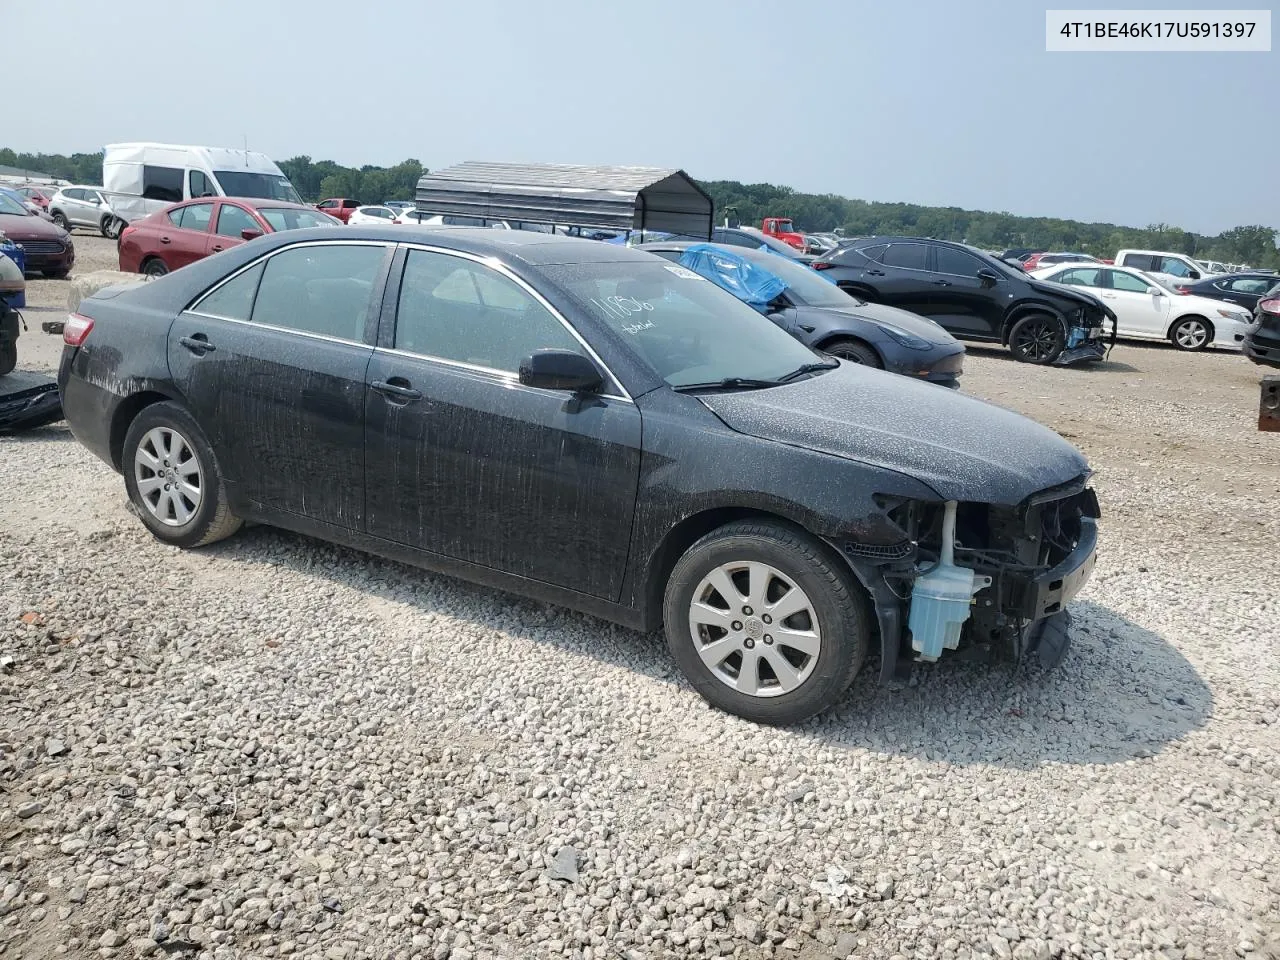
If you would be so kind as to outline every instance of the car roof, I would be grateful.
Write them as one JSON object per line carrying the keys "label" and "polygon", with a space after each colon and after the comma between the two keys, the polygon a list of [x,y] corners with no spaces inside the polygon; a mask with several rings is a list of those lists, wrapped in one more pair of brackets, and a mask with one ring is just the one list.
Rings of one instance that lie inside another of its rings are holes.
{"label": "car roof", "polygon": [[[477,254],[518,259],[533,266],[569,263],[609,262],[652,262],[653,254],[619,245],[581,238],[523,230],[505,230],[481,227],[390,225],[370,225],[348,226],[336,235],[338,239],[378,240],[394,243],[417,242]],[[287,237],[288,243],[303,240],[334,240],[336,234],[330,226],[290,231],[272,236]]]}
{"label": "car roof", "polygon": [[229,201],[255,209],[270,208],[289,208],[313,212],[317,209],[311,205],[267,198],[224,196],[210,196],[194,198],[176,203],[166,208],[166,210],[198,203],[220,200]]}
{"label": "car roof", "polygon": [[672,240],[668,241],[653,241],[634,245],[633,249],[649,251],[664,250],[684,250],[697,245],[709,245],[730,254],[740,256],[751,261],[768,265],[780,261],[807,269],[803,264],[784,258],[779,258],[779,254],[763,251],[759,249],[699,240]]}

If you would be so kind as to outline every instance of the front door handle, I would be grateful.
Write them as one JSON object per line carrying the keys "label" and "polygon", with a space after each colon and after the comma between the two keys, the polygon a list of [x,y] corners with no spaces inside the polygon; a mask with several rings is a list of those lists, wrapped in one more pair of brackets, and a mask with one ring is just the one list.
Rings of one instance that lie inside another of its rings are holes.
{"label": "front door handle", "polygon": [[872,269],[866,271],[868,275],[875,276],[883,276],[886,274],[881,270]]}
{"label": "front door handle", "polygon": [[406,402],[421,399],[423,394],[419,390],[412,388],[407,380],[395,376],[388,381],[373,381],[370,385],[372,389],[381,393],[390,398]]}
{"label": "front door handle", "polygon": [[1116,299],[1116,295],[1112,293],[1103,293],[1100,297],[1107,299]]}
{"label": "front door handle", "polygon": [[169,244],[171,241],[168,236],[162,236],[159,241],[163,244]]}
{"label": "front door handle", "polygon": [[196,355],[201,356],[216,349],[214,345],[209,342],[204,334],[196,334],[191,337],[183,337],[179,339],[180,344]]}
{"label": "front door handle", "polygon": [[210,249],[214,252],[220,252],[224,249],[222,245],[218,244],[219,245],[213,245]]}
{"label": "front door handle", "polygon": [[936,280],[932,281],[933,285],[942,286],[950,286],[952,285],[951,281],[940,279]]}

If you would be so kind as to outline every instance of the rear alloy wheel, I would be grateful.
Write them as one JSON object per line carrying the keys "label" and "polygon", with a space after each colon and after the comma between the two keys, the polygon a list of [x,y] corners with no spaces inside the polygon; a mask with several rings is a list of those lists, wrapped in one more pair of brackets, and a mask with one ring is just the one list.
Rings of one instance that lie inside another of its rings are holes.
{"label": "rear alloy wheel", "polygon": [[665,631],[672,654],[694,687],[711,704],[756,723],[783,724],[800,722],[832,706],[848,688],[866,656],[870,632],[863,598],[840,560],[802,532],[779,523],[745,521],[727,525],[703,537],[675,564],[663,598]]}
{"label": "rear alloy wheel", "polygon": [[140,272],[147,276],[155,278],[166,275],[169,271],[163,261],[158,258],[153,257],[146,260],[143,264]]}
{"label": "rear alloy wheel", "polygon": [[123,449],[122,463],[127,493],[147,528],[160,540],[181,547],[197,547],[225,538],[239,528],[241,521],[231,513],[219,469],[209,446],[198,426],[182,407],[172,402],[162,402],[144,408],[129,426]]}
{"label": "rear alloy wheel", "polygon": [[1205,319],[1198,317],[1185,317],[1175,322],[1170,334],[1170,339],[1174,346],[1184,351],[1193,352],[1202,350],[1211,342],[1213,335],[1212,328]]}
{"label": "rear alloy wheel", "polygon": [[857,364],[878,368],[883,368],[883,364],[878,356],[872,348],[865,344],[851,339],[841,339],[829,343],[821,349],[827,354]]}
{"label": "rear alloy wheel", "polygon": [[1065,339],[1062,323],[1056,318],[1047,314],[1031,314],[1018,321],[1010,331],[1009,348],[1018,361],[1041,365],[1052,363],[1064,351]]}

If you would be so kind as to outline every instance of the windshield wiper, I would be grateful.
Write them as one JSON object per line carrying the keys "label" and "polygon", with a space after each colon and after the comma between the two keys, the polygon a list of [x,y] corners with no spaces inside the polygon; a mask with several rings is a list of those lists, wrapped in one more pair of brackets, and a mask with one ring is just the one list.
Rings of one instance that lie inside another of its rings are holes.
{"label": "windshield wiper", "polygon": [[702,390],[735,389],[743,388],[748,389],[756,389],[776,386],[784,381],[777,379],[766,379],[735,377],[730,377],[715,381],[676,385],[671,388],[678,392]]}
{"label": "windshield wiper", "polygon": [[830,362],[817,362],[805,364],[793,371],[778,378],[776,382],[781,383],[789,382],[801,376],[823,370],[833,369],[839,365],[838,361],[832,361]]}

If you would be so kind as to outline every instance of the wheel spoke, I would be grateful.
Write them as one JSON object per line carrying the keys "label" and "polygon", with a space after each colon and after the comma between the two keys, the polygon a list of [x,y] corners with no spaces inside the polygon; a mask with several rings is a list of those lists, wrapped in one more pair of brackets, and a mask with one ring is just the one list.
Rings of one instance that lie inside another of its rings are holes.
{"label": "wheel spoke", "polygon": [[735,637],[726,637],[714,642],[698,646],[697,651],[700,658],[709,669],[716,671],[728,656],[740,647],[740,640]]}
{"label": "wheel spoke", "polygon": [[795,614],[810,609],[808,597],[797,587],[793,587],[774,604],[765,606],[764,610],[779,624]]}
{"label": "wheel spoke", "polygon": [[752,562],[747,565],[748,575],[748,590],[747,599],[749,604],[757,614],[766,608],[768,588],[773,576],[773,570],[763,563]]}
{"label": "wheel spoke", "polygon": [[187,504],[180,492],[175,488],[171,488],[168,493],[171,501],[174,515],[177,522],[180,525],[184,524],[190,520],[194,512]]}
{"label": "wheel spoke", "polygon": [[707,581],[717,591],[728,606],[732,608],[741,605],[743,598],[724,567],[718,567],[707,576]]}
{"label": "wheel spoke", "polygon": [[750,695],[757,695],[759,691],[759,670],[760,654],[755,650],[743,650],[741,665],[737,680],[736,687],[740,692]]}
{"label": "wheel spoke", "polygon": [[691,606],[690,618],[692,623],[714,626],[728,631],[734,619],[732,612],[719,609],[702,602],[694,602]]}
{"label": "wheel spoke", "polygon": [[135,459],[140,461],[146,466],[154,472],[158,472],[161,465],[161,460],[151,451],[144,445],[151,439],[148,436],[137,448]]}
{"label": "wheel spoke", "polygon": [[199,477],[200,471],[198,462],[193,455],[185,461],[175,466],[179,475],[185,478],[193,476]]}
{"label": "wheel spoke", "polygon": [[140,494],[147,496],[153,493],[157,490],[163,488],[163,478],[158,476],[153,476],[144,478],[138,478],[137,485]]}
{"label": "wheel spoke", "polygon": [[177,485],[177,489],[193,506],[193,508],[198,508],[201,497],[201,493],[200,488],[182,480]]}
{"label": "wheel spoke", "polygon": [[763,654],[773,671],[783,691],[788,692],[799,686],[802,681],[801,674],[777,651],[766,648]]}
{"label": "wheel spoke", "polygon": [[794,630],[783,627],[779,627],[774,630],[775,639],[780,645],[792,648],[810,656],[816,656],[820,650],[821,642],[817,633],[813,631]]}

